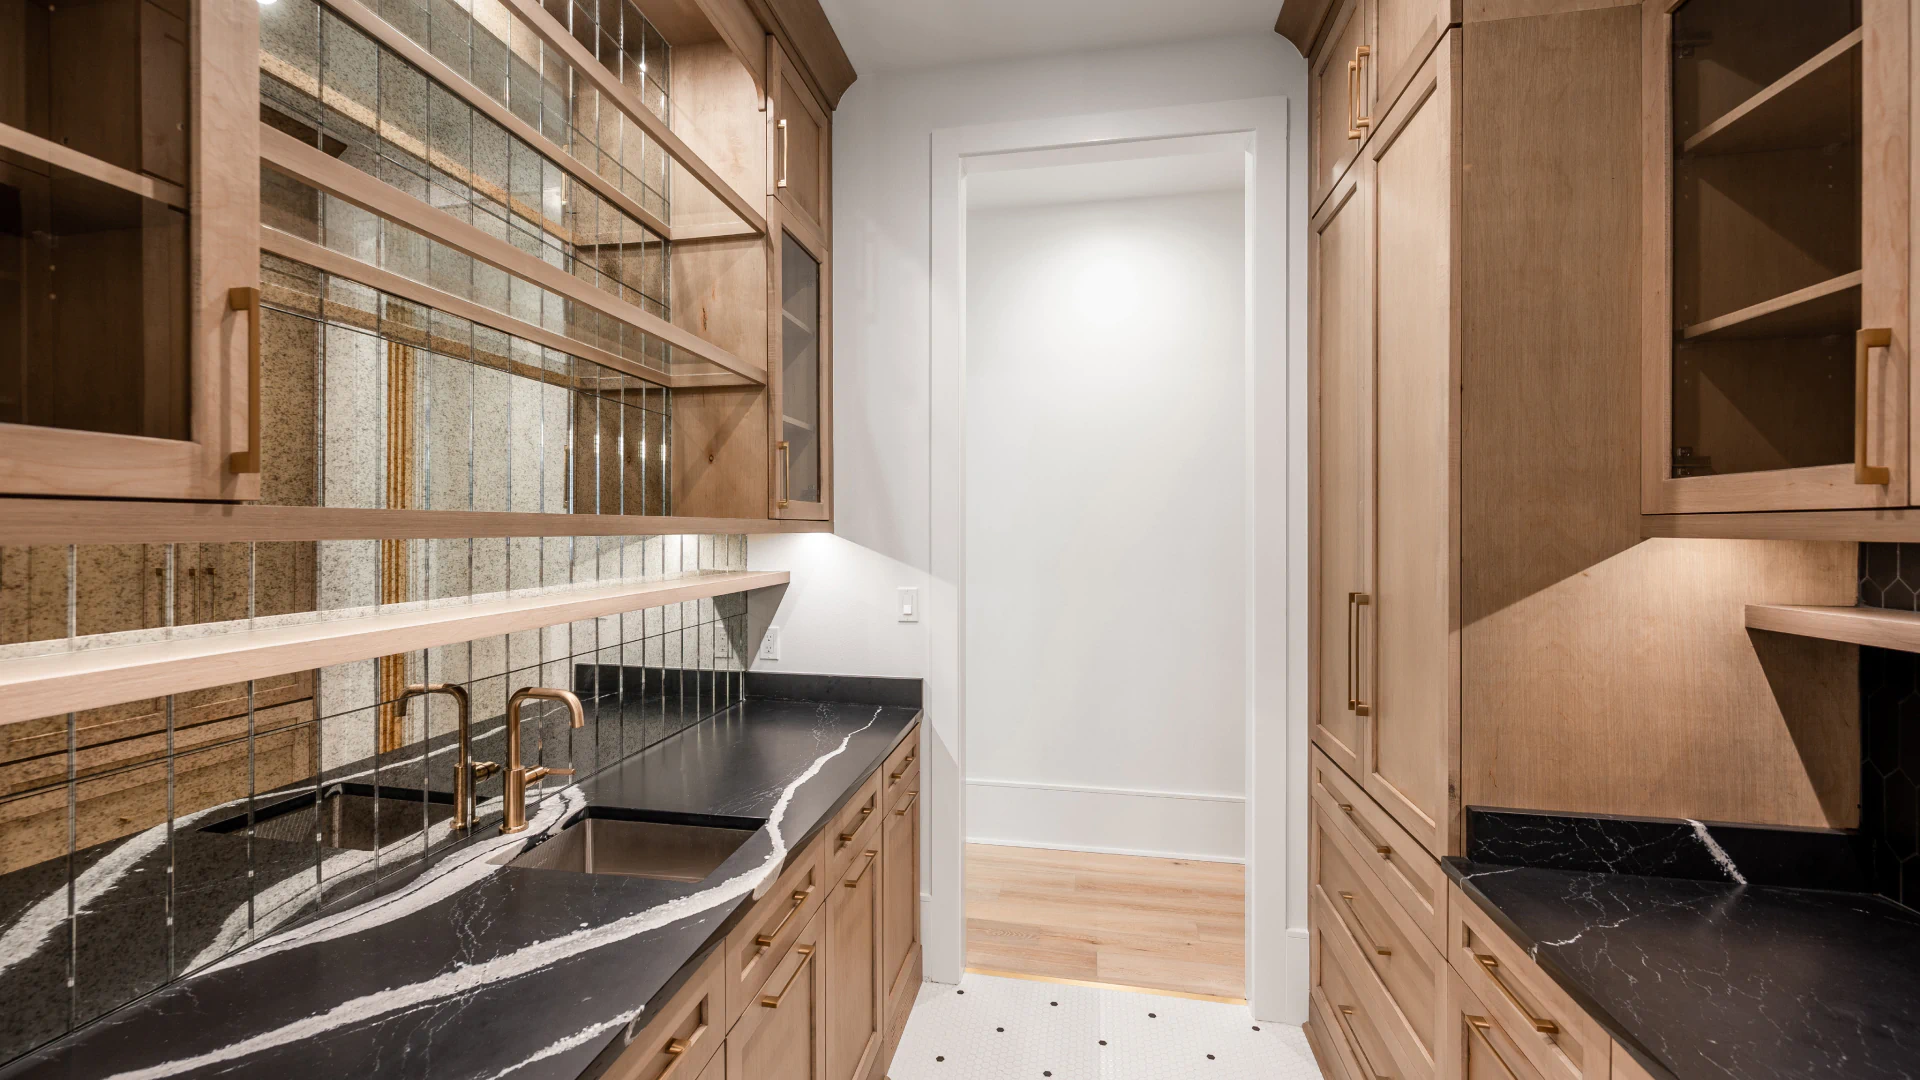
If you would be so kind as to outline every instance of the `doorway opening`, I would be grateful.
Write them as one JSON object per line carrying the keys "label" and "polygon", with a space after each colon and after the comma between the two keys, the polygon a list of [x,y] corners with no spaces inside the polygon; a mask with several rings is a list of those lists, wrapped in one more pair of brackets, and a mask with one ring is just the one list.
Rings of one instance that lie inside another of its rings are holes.
{"label": "doorway opening", "polygon": [[1240,1001],[1246,997],[1247,567],[1250,545],[1246,387],[1247,151],[1244,138],[1191,137],[1023,155],[1018,165],[971,176],[965,190],[965,432],[966,963],[969,970],[1133,987]]}

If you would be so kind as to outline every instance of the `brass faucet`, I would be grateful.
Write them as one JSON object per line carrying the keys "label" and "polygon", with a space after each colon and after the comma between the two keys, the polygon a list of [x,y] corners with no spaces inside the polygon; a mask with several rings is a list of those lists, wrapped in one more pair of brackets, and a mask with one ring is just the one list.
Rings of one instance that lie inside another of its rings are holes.
{"label": "brass faucet", "polygon": [[471,728],[469,695],[463,687],[451,683],[413,684],[405,688],[397,702],[398,709],[404,713],[411,698],[442,694],[452,697],[457,707],[457,757],[454,798],[456,807],[452,822],[453,828],[468,828],[474,824],[476,816],[475,784],[499,772],[500,766],[493,762],[475,762],[471,760]]}
{"label": "brass faucet", "polygon": [[504,819],[500,830],[504,834],[516,833],[527,829],[525,798],[527,784],[550,775],[573,776],[574,769],[558,769],[541,766],[530,769],[523,767],[520,744],[520,711],[524,702],[530,699],[556,700],[566,703],[570,714],[570,727],[576,729],[584,728],[583,708],[577,696],[565,690],[534,686],[521,688],[512,694],[507,705],[506,722],[507,755],[506,768]]}

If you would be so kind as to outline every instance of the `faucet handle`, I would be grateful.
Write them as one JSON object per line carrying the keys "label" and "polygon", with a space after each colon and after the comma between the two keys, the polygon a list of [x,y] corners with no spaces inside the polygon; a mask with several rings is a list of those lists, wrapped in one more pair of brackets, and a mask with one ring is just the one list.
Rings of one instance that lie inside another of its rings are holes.
{"label": "faucet handle", "polygon": [[473,761],[470,765],[472,780],[476,783],[483,781],[501,772],[501,767],[498,763],[489,761]]}
{"label": "faucet handle", "polygon": [[531,783],[548,776],[572,776],[576,773],[574,768],[551,768],[543,766],[538,766],[525,770],[524,782]]}

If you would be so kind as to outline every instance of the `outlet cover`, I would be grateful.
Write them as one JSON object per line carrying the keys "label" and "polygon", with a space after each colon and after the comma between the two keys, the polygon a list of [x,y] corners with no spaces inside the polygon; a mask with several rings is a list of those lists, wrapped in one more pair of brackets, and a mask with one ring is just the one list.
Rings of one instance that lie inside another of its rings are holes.
{"label": "outlet cover", "polygon": [[780,660],[780,628],[776,626],[769,626],[761,643],[757,658],[761,660],[776,661]]}

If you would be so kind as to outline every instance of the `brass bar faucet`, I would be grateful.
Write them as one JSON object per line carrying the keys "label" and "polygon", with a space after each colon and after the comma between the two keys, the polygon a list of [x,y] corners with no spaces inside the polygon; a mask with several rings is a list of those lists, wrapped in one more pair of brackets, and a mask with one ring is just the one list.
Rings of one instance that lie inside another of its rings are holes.
{"label": "brass bar faucet", "polygon": [[570,727],[576,729],[584,728],[583,708],[577,696],[565,690],[534,686],[521,688],[512,694],[507,704],[506,727],[507,749],[504,816],[501,830],[503,834],[517,833],[527,828],[525,798],[527,785],[549,775],[573,776],[574,769],[558,769],[541,766],[530,769],[523,767],[520,743],[520,711],[525,701],[532,699],[556,700],[566,703],[570,714]]}
{"label": "brass bar faucet", "polygon": [[499,771],[499,764],[492,762],[475,762],[471,760],[471,724],[469,695],[463,687],[453,684],[436,683],[409,685],[397,700],[398,709],[404,713],[411,698],[442,694],[453,698],[457,709],[457,757],[454,798],[456,809],[451,823],[455,829],[469,828],[474,824],[476,815],[475,784]]}

